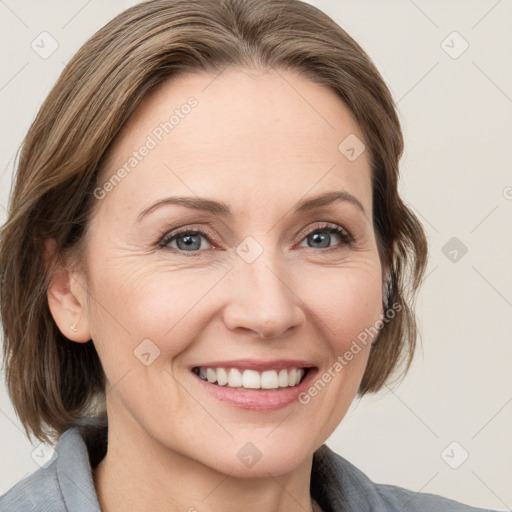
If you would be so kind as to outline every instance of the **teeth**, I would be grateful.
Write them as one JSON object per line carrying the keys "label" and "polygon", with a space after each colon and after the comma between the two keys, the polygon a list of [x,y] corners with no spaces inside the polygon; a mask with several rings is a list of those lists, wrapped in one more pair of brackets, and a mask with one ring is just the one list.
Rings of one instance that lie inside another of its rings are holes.
{"label": "teeth", "polygon": [[223,386],[227,384],[229,379],[228,380],[228,375],[225,369],[223,368],[218,368],[216,371],[217,383],[218,385]]}
{"label": "teeth", "polygon": [[252,370],[244,370],[242,378],[242,387],[252,389],[259,389],[261,382],[260,373],[256,371]]}
{"label": "teeth", "polygon": [[261,377],[261,388],[264,389],[274,389],[279,387],[278,380],[277,372],[274,370],[269,370],[271,371],[266,371],[262,372]]}
{"label": "teeth", "polygon": [[234,387],[234,388],[243,386],[242,385],[242,375],[240,371],[236,369],[230,369],[229,372],[229,377],[227,385],[229,387]]}
{"label": "teeth", "polygon": [[278,376],[278,383],[279,387],[287,387],[288,385],[289,380],[288,377],[288,371],[285,369],[281,369]]}
{"label": "teeth", "polygon": [[217,381],[217,377],[216,372],[215,370],[211,368],[207,368],[206,373],[206,375],[208,382],[213,383]]}
{"label": "teeth", "polygon": [[257,389],[273,389],[296,386],[301,380],[306,370],[297,368],[274,370],[269,370],[261,372],[249,369],[241,371],[235,368],[228,369],[224,368],[210,368],[200,367],[198,374],[203,380],[223,386],[234,388]]}

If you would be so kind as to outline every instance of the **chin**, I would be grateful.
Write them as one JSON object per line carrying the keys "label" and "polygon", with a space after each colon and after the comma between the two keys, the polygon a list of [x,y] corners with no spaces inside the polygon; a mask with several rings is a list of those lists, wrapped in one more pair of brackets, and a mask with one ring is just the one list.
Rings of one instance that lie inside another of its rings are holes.
{"label": "chin", "polygon": [[243,441],[235,441],[226,446],[220,453],[217,447],[204,463],[220,472],[239,478],[268,478],[269,474],[273,476],[283,475],[296,470],[298,466],[308,462],[316,448],[302,441],[300,436],[291,433],[287,435],[277,436],[271,440],[272,433],[268,439],[254,439],[259,436],[246,436]]}

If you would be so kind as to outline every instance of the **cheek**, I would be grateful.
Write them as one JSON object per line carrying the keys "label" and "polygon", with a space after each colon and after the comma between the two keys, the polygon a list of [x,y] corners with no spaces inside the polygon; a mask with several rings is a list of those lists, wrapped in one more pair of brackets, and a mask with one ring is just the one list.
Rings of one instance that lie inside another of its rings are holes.
{"label": "cheek", "polygon": [[[330,349],[337,354],[344,352],[351,345],[352,341],[357,340],[365,330],[373,326],[381,318],[382,310],[382,291],[380,269],[378,261],[374,264],[368,264],[329,270],[324,276],[320,273],[306,278],[301,296],[310,307],[313,317],[317,318],[318,322],[326,337],[330,342]],[[371,343],[372,339],[368,338],[367,343]]]}
{"label": "cheek", "polygon": [[159,366],[163,360],[171,360],[185,349],[192,339],[196,338],[204,327],[204,319],[207,313],[208,300],[204,300],[208,293],[219,279],[219,273],[211,270],[202,272],[188,268],[172,268],[161,265],[143,265],[134,258],[125,257],[111,263],[96,261],[93,283],[90,320],[92,337],[106,367],[114,360],[113,373],[120,371],[121,366],[136,366],[140,364],[134,356],[142,342],[151,347],[147,340],[154,344],[163,357],[155,361],[155,366]]}
{"label": "cheek", "polygon": [[[379,333],[374,324],[381,318],[382,308],[382,293],[380,267],[378,260],[364,264],[352,265],[337,269],[330,269],[328,274],[316,273],[316,279],[310,276],[307,283],[308,296],[303,300],[311,305],[311,317],[315,319],[317,331],[321,330],[325,344],[323,350],[323,366],[300,399],[302,404],[311,408],[311,417],[319,420],[311,420],[312,430],[320,432],[318,439],[322,442],[329,437],[345,415],[355,396],[368,361],[372,339]],[[323,416],[323,411],[330,411],[328,417]]]}

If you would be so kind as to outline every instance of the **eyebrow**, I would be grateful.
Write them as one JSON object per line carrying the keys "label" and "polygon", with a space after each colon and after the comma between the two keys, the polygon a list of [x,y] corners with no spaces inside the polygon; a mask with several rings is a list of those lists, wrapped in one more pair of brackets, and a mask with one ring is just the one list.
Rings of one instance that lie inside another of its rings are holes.
{"label": "eyebrow", "polygon": [[[206,212],[222,216],[233,216],[229,206],[225,203],[197,197],[168,197],[158,201],[145,209],[138,215],[137,223],[144,217],[158,208],[165,205],[180,205],[192,209]],[[328,205],[338,201],[347,202],[355,206],[368,218],[367,213],[360,201],[353,195],[345,191],[335,191],[319,195],[307,200],[302,201],[294,205],[293,209],[297,212],[304,212]]]}

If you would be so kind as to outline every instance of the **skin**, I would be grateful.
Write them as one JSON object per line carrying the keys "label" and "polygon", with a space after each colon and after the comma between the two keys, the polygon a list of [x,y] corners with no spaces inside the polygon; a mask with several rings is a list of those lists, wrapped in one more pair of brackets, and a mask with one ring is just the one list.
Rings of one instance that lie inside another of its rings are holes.
{"label": "skin", "polygon": [[[188,367],[207,361],[244,358],[267,359],[285,358],[310,360],[323,375],[366,327],[373,326],[382,313],[382,272],[372,220],[372,192],[367,151],[351,162],[337,148],[349,134],[365,139],[345,104],[329,89],[312,82],[295,72],[228,69],[219,76],[192,73],[164,83],[143,101],[119,135],[102,173],[106,181],[144,142],[153,129],[193,95],[199,104],[118,184],[96,204],[87,235],[84,272],[72,272],[63,267],[54,275],[49,292],[49,305],[57,325],[70,340],[81,343],[92,339],[107,375],[108,453],[93,475],[102,510],[276,511],[311,510],[309,486],[313,452],[323,444],[344,417],[361,381],[368,358],[370,343],[308,404],[295,403],[271,412],[244,411],[221,402],[205,391]],[[172,205],[161,206],[137,222],[140,212],[166,196],[200,196],[227,203],[234,214],[231,218]],[[202,238],[194,257],[171,241],[171,249],[157,247],[161,237],[179,227],[205,230],[211,239]],[[360,201],[366,214],[349,202],[339,201],[308,212],[293,213],[295,202],[335,190],[346,190]],[[235,250],[247,236],[260,244],[262,255],[249,264]],[[161,353],[148,367],[133,354],[144,339],[150,339]],[[253,467],[245,467],[236,454],[249,441],[263,454]],[[355,239],[349,244],[321,226],[324,220],[347,230]],[[328,238],[327,248],[316,245],[309,235],[317,230]],[[68,328],[76,322],[76,333]]]}

